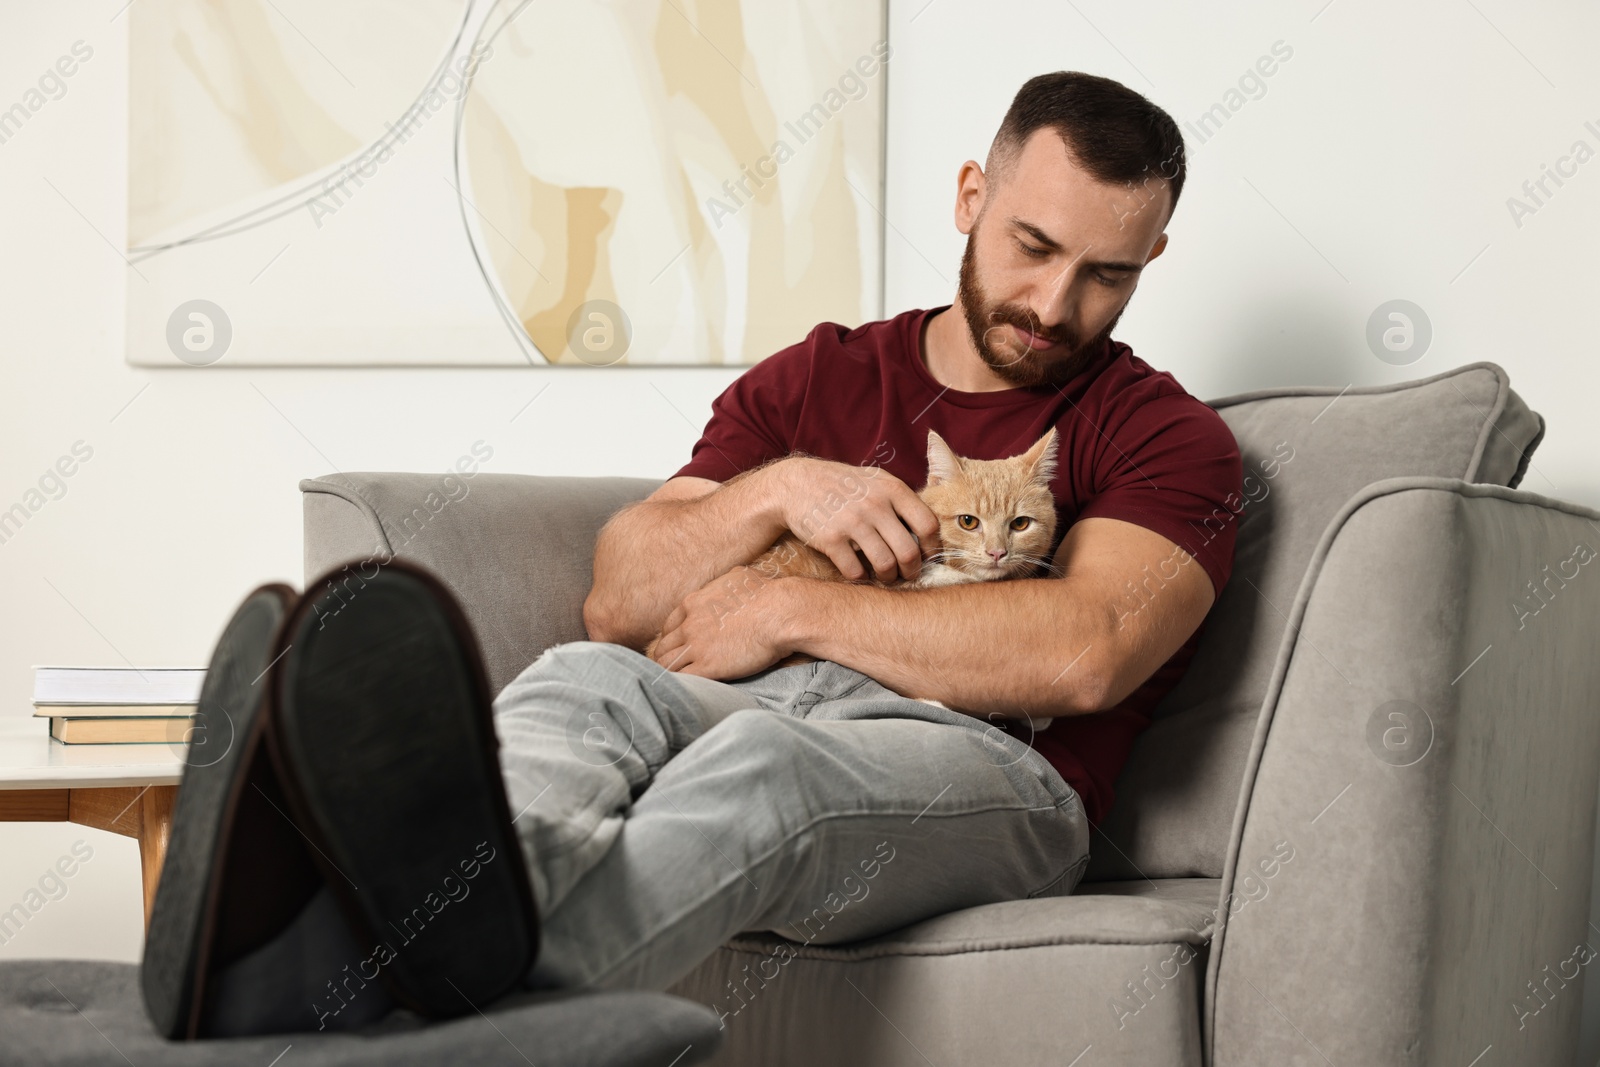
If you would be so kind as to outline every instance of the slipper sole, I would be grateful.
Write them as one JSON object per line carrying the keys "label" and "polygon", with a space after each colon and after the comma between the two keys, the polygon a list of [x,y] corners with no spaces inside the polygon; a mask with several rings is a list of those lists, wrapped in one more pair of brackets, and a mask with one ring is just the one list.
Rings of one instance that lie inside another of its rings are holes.
{"label": "slipper sole", "polygon": [[285,585],[264,585],[245,599],[227,624],[214,650],[202,686],[181,782],[176,796],[170,834],[144,946],[140,982],[146,1009],[157,1031],[168,1038],[194,1037],[201,1013],[206,966],[234,813],[260,746],[268,687],[261,678],[270,668],[277,637],[297,595]]}
{"label": "slipper sole", "polygon": [[268,736],[288,798],[347,917],[372,952],[368,968],[377,967],[395,1000],[429,1017],[449,1017],[472,1012],[518,985],[537,955],[538,923],[524,862],[505,799],[486,677],[470,626],[446,588],[428,573],[393,560],[357,589],[306,595],[286,627],[287,652],[274,677],[275,710]]}

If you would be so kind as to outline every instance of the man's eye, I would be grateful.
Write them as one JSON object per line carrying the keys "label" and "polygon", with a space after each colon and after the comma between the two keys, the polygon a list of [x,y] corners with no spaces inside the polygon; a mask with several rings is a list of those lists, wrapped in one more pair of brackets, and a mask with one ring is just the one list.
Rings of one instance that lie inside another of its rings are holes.
{"label": "man's eye", "polygon": [[1118,285],[1123,281],[1125,276],[1121,276],[1107,275],[1102,272],[1097,272],[1093,275],[1098,283],[1107,287],[1114,287]]}
{"label": "man's eye", "polygon": [[975,530],[979,527],[980,523],[977,517],[969,514],[964,514],[957,517],[957,522],[961,529],[969,531]]}
{"label": "man's eye", "polygon": [[1048,254],[1048,250],[1030,245],[1025,242],[1018,241],[1019,246],[1024,253],[1033,258],[1045,258]]}
{"label": "man's eye", "polygon": [[1032,525],[1033,521],[1030,517],[1020,516],[1013,519],[1010,524],[1011,530],[1019,532],[1024,531]]}

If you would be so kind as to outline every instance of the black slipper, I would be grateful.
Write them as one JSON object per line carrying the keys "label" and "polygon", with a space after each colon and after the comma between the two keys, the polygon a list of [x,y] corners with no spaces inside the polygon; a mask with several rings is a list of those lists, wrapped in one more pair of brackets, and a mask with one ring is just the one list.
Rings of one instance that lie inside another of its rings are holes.
{"label": "black slipper", "polygon": [[358,585],[315,582],[285,627],[286,655],[273,674],[274,710],[268,741],[298,823],[306,830],[325,881],[339,900],[359,943],[373,947],[369,967],[380,973],[394,1000],[428,1017],[468,1014],[516,987],[536,959],[539,928],[522,852],[512,826],[499,767],[487,680],[472,629],[447,589],[428,573],[396,561]]}
{"label": "black slipper", "polygon": [[[145,1006],[157,1031],[168,1038],[192,1038],[199,1032],[211,968],[267,941],[302,908],[320,881],[294,830],[269,807],[276,785],[262,740],[269,689],[268,678],[284,622],[297,596],[287,585],[264,585],[246,598],[224,629],[205,675],[144,948],[140,979]],[[248,894],[222,892],[226,882],[249,884]],[[227,895],[234,903],[219,908]]]}

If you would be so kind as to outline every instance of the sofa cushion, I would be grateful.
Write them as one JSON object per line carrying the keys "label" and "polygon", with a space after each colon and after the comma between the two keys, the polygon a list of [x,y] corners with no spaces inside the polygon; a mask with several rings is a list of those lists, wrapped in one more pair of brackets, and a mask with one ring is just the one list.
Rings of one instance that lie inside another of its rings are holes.
{"label": "sofa cushion", "polygon": [[[724,1048],[710,1063],[770,1067],[925,1067],[929,1064],[1067,1065],[1092,1045],[1094,1065],[1201,1064],[1198,1008],[1208,940],[1215,930],[1220,883],[1212,878],[1103,883],[1066,897],[998,903],[950,913],[871,940],[841,945],[802,944],[769,934],[736,937],[670,991],[712,1006],[726,1027]],[[974,1025],[975,1004],[981,1006],[982,1025]]]}
{"label": "sofa cushion", "polygon": [[463,1018],[431,1024],[401,1010],[353,1034],[302,1033],[194,1042],[170,1042],[156,1034],[145,1014],[134,964],[50,960],[7,962],[0,967],[0,1064],[59,1067],[132,1063],[144,1067],[187,1065],[259,1067],[277,1062],[290,1045],[294,1048],[283,1067],[331,1065],[390,1067],[452,1063],[586,1067],[592,1065],[657,1067],[702,1063],[721,1041],[716,1018],[700,1006],[657,993],[525,994],[507,998]]}
{"label": "sofa cushion", "polygon": [[1384,386],[1266,390],[1212,401],[1240,442],[1245,478],[1236,513],[1219,515],[1217,522],[1238,522],[1233,575],[1209,615],[1199,648],[1185,676],[1156,710],[1154,724],[1140,736],[1118,780],[1116,804],[1095,833],[1085,882],[1136,877],[1220,877],[1238,803],[1244,768],[1290,608],[1319,538],[1342,505],[1367,484],[1397,476],[1428,475],[1516,487],[1543,432],[1543,421],[1509,387],[1507,374],[1493,363],[1475,363],[1425,379]]}
{"label": "sofa cushion", "polygon": [[552,644],[586,639],[581,607],[592,582],[592,552],[599,527],[622,506],[649,495],[661,482],[647,479],[549,477],[479,472],[473,475],[350,472],[303,480],[305,584],[321,581],[337,587],[339,597],[355,596],[380,565],[396,555],[429,569],[452,590],[468,615],[479,644],[492,690],[497,692]]}

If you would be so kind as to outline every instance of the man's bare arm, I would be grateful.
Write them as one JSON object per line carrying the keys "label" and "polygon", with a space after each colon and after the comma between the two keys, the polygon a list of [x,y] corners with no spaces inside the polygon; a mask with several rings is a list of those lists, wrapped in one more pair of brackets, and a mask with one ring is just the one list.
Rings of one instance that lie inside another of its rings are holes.
{"label": "man's bare arm", "polygon": [[769,484],[753,474],[722,485],[707,479],[684,477],[670,479],[645,500],[623,509],[602,528],[596,542],[593,585],[584,605],[584,622],[591,639],[641,647],[657,632],[651,620],[663,618],[686,593],[762,553],[785,529],[771,505]]}
{"label": "man's bare arm", "polygon": [[1215,599],[1210,579],[1198,563],[1163,536],[1128,522],[1091,518],[1073,525],[1056,556],[1062,577],[905,591],[792,578],[746,585],[743,598],[713,586],[688,598],[670,620],[656,659],[678,670],[722,678],[742,676],[794,651],[843,663],[903,694],[936,700],[973,713],[1027,714],[1042,717],[1088,713],[1112,707],[1139,686],[1194,633]]}
{"label": "man's bare arm", "polygon": [[722,483],[687,477],[671,479],[644,501],[621,510],[601,531],[595,550],[594,583],[584,606],[585,624],[591,639],[644,647],[683,598],[736,566],[751,562],[787,531],[826,554],[847,578],[866,577],[862,556],[878,578],[914,577],[919,571],[923,547],[937,538],[938,520],[909,486],[883,470],[791,456]]}

